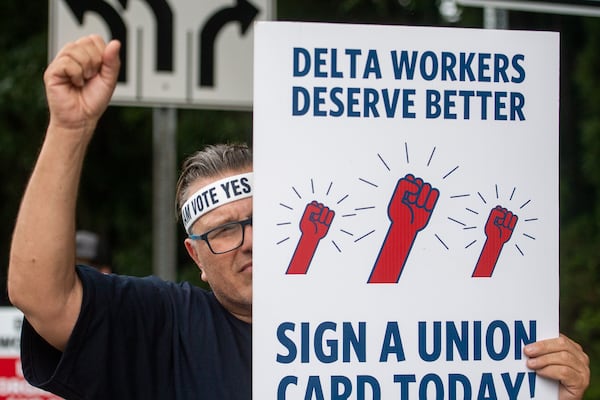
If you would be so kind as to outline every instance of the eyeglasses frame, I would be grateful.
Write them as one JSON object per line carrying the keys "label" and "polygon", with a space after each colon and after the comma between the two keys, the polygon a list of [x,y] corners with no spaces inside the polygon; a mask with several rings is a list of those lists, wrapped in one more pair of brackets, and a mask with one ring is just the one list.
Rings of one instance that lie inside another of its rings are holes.
{"label": "eyeglasses frame", "polygon": [[[218,255],[227,253],[235,250],[239,248],[243,245],[245,238],[245,229],[247,225],[252,226],[253,218],[252,216],[244,220],[238,221],[234,221],[223,224],[213,228],[206,232],[198,235],[194,234],[189,234],[188,237],[192,240],[201,240],[206,242],[208,247],[213,254]],[[230,225],[240,225],[242,229],[242,238],[240,244],[233,248],[226,251],[220,252],[216,252],[212,247],[208,239],[209,234],[214,231]]]}

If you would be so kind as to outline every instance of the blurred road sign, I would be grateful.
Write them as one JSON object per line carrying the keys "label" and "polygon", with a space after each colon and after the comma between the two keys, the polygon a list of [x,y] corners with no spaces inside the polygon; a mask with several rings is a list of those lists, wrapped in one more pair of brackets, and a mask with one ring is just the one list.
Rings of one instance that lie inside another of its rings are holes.
{"label": "blurred road sign", "polygon": [[492,7],[501,9],[549,13],[600,17],[600,0],[457,0],[457,3],[463,6],[488,7]]}
{"label": "blurred road sign", "polygon": [[23,319],[23,313],[14,307],[0,307],[0,400],[60,400],[61,398],[52,394],[32,386],[26,381],[21,367],[20,348],[21,327]]}
{"label": "blurred road sign", "polygon": [[106,39],[115,38],[122,42],[122,69],[112,104],[143,106],[169,106],[201,108],[251,109],[252,105],[253,57],[253,21],[272,19],[274,0],[105,0],[50,0],[49,43],[49,56],[53,57],[64,44],[87,34],[98,33]]}

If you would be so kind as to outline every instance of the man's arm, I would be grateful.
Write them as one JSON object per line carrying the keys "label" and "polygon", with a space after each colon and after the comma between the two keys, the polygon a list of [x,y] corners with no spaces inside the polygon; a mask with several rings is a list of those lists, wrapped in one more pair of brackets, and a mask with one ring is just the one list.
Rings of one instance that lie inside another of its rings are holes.
{"label": "man's arm", "polygon": [[120,44],[114,40],[107,44],[98,36],[92,35],[66,45],[49,65],[44,75],[44,80],[50,115],[50,119],[44,142],[21,204],[12,239],[8,275],[8,291],[11,302],[22,311],[37,332],[56,348],[64,350],[78,316],[82,299],[82,286],[74,269],[75,257],[75,215],[77,194],[84,157],[98,120],[108,105],[116,84],[120,63],[118,55]]}
{"label": "man's arm", "polygon": [[562,334],[559,338],[544,340],[525,346],[524,351],[529,358],[527,362],[527,366],[536,371],[538,375],[559,381],[560,385],[559,394],[559,400],[581,400],[590,382],[589,358],[580,345]]}

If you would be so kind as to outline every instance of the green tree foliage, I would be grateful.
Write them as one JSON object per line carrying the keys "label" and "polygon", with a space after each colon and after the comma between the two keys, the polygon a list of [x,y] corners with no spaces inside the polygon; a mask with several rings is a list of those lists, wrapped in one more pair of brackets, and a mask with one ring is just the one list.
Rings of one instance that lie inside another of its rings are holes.
{"label": "green tree foliage", "polygon": [[[571,141],[572,153],[565,156],[565,163],[571,168],[561,175],[562,192],[564,201],[561,235],[561,283],[562,297],[561,306],[562,328],[567,331],[582,344],[590,356],[592,372],[597,371],[600,366],[600,288],[600,55],[597,51],[600,47],[600,18],[583,20],[583,33],[581,39],[581,50],[575,57],[575,70],[572,77],[577,106],[573,111],[577,116],[571,131],[561,132]],[[592,399],[600,399],[600,386],[595,379],[585,398]]]}
{"label": "green tree foliage", "polygon": [[[25,2],[0,2],[0,183],[0,216],[2,223],[0,227],[0,255],[3,261],[0,280],[5,281],[10,239],[19,202],[34,161],[37,155],[47,118],[47,114],[42,82],[42,75],[46,61],[46,30],[47,22],[46,5],[39,1]],[[0,299],[6,300],[4,294]],[[40,14],[39,6],[43,7]]]}
{"label": "green tree foliage", "polygon": [[[509,12],[510,28],[561,31],[561,171],[561,330],[582,343],[591,357],[594,370],[600,358],[600,56],[600,19],[539,14]],[[147,108],[110,107],[101,122],[89,150],[84,170],[77,213],[79,226],[99,232],[112,244],[114,265],[121,274],[144,275],[151,273],[152,237],[151,206],[152,188],[152,110]],[[27,1],[0,1],[0,198],[2,202],[0,208],[0,254],[4,281],[11,234],[20,199],[43,138],[47,117],[42,78],[47,61],[48,1],[31,0]],[[278,19],[286,20],[450,26],[440,15],[437,0],[345,0],[333,1],[311,0],[278,0],[277,5]],[[226,141],[252,141],[252,116],[250,112],[194,110],[178,110],[177,162],[205,144]],[[196,267],[190,261],[182,245],[178,245],[178,278],[200,284]],[[482,27],[482,10],[466,7],[456,25],[468,27]],[[600,399],[600,385],[592,384],[587,399]],[[178,223],[178,243],[183,240],[183,230]],[[39,240],[53,240],[41,231]]]}

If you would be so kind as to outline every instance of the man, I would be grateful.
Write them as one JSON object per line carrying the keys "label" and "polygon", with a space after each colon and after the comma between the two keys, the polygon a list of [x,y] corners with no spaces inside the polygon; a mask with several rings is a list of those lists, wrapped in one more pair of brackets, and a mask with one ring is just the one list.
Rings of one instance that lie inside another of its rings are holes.
{"label": "man", "polygon": [[[10,300],[25,313],[22,343],[22,359],[25,375],[32,383],[67,398],[139,399],[251,399],[252,243],[251,154],[244,146],[214,146],[196,154],[186,162],[178,186],[178,201],[189,237],[184,244],[212,289],[210,294],[190,285],[164,282],[154,278],[135,278],[107,275],[82,267],[74,268],[75,202],[84,155],[98,121],[108,104],[116,83],[119,67],[119,43],[113,40],[107,44],[99,36],[89,36],[64,46],[44,74],[50,114],[50,120],[45,140],[20,208],[12,242],[8,284]],[[560,400],[581,399],[589,383],[589,360],[579,345],[562,336],[528,345],[525,349],[529,366],[543,376],[560,381]],[[239,196],[223,205],[207,202],[207,194],[223,182],[237,185]]]}

